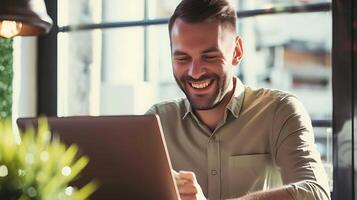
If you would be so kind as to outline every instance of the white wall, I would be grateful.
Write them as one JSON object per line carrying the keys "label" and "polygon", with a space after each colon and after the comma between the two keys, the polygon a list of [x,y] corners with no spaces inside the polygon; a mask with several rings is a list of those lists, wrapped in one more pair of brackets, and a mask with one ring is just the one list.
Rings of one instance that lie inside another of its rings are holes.
{"label": "white wall", "polygon": [[19,117],[33,117],[37,115],[37,63],[37,37],[15,37],[13,45],[14,50],[13,53],[13,68],[14,72],[13,83],[13,104],[12,109],[13,115],[13,120],[15,120]]}

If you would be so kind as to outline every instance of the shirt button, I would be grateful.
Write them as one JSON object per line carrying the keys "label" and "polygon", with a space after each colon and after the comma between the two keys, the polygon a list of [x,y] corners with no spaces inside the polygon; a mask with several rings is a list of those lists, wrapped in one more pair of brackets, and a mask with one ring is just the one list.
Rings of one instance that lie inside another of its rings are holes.
{"label": "shirt button", "polygon": [[211,170],[211,175],[216,175],[217,173],[217,171],[215,170]]}
{"label": "shirt button", "polygon": [[216,136],[214,136],[216,135],[212,136],[212,140],[216,140]]}

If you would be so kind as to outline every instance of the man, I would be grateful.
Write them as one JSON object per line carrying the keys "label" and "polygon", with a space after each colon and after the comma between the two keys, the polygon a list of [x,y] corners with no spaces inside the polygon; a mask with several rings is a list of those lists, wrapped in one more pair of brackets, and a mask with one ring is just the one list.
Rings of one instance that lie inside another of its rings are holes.
{"label": "man", "polygon": [[159,114],[173,167],[180,173],[175,173],[177,185],[182,199],[224,199],[237,198],[241,200],[265,199],[282,200],[306,199],[311,200],[330,199],[327,180],[319,155],[314,144],[314,137],[309,117],[302,105],[293,95],[276,90],[260,89],[244,86],[237,77],[233,75],[232,69],[240,64],[243,54],[243,46],[241,38],[236,36],[236,13],[226,0],[183,0],[177,7],[169,22],[169,29],[174,77],[187,98],[160,103],[152,107],[147,113]]}

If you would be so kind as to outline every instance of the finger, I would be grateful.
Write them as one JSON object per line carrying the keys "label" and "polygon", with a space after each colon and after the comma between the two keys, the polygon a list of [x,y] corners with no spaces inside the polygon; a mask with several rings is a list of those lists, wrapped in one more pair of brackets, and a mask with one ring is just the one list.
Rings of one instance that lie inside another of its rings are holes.
{"label": "finger", "polygon": [[184,185],[178,185],[178,189],[180,194],[193,195],[197,194],[197,190],[195,186],[191,184],[186,184]]}
{"label": "finger", "polygon": [[196,196],[194,195],[188,195],[182,194],[184,195],[180,195],[180,199],[183,200],[196,200]]}
{"label": "finger", "polygon": [[171,171],[174,177],[177,178],[179,177],[179,173],[172,169],[171,170]]}
{"label": "finger", "polygon": [[179,177],[181,178],[175,179],[177,183],[188,184],[194,185],[192,184],[196,183],[194,181],[190,179],[183,178]]}
{"label": "finger", "polygon": [[175,179],[177,185],[183,185],[187,183],[188,181],[189,180],[181,179],[179,173],[172,169],[171,171]]}
{"label": "finger", "polygon": [[191,180],[186,179],[182,178],[175,178],[176,185],[183,185],[187,184],[194,185],[194,182]]}
{"label": "finger", "polygon": [[181,171],[183,170],[179,171],[179,174],[180,178],[189,180],[193,181],[196,180],[195,174],[193,172],[189,171]]}
{"label": "finger", "polygon": [[183,185],[182,186],[186,184],[191,183],[187,180],[183,179],[176,179],[176,184],[179,186]]}

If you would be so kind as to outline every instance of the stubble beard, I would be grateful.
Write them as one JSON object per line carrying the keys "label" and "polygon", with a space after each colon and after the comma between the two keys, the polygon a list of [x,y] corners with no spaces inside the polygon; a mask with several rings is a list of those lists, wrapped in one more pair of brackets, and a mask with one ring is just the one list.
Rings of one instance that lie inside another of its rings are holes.
{"label": "stubble beard", "polygon": [[188,84],[188,80],[192,79],[191,77],[187,76],[182,76],[179,80],[174,74],[174,77],[177,83],[180,88],[185,94],[190,104],[194,110],[209,110],[214,108],[218,106],[222,101],[224,97],[224,92],[228,86],[227,87],[226,81],[226,77],[220,77],[215,74],[211,74],[213,75],[208,75],[204,77],[200,78],[200,80],[204,79],[208,77],[209,77],[214,80],[214,81],[215,82],[210,84],[216,84],[216,88],[214,92],[208,96],[207,95],[203,95],[199,96],[190,94],[186,88]]}

